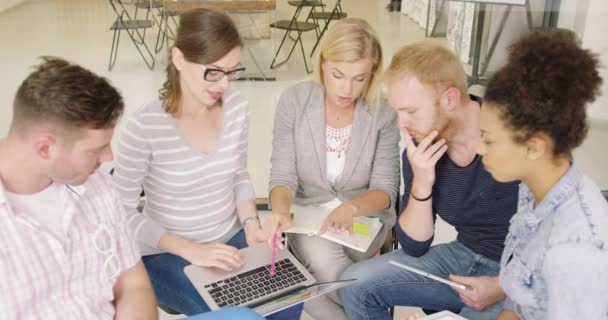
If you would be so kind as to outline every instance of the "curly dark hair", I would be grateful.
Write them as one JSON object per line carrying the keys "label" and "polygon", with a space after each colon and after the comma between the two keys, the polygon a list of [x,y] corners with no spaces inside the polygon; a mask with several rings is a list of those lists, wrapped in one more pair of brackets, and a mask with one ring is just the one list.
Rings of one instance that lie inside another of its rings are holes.
{"label": "curly dark hair", "polygon": [[568,154],[582,143],[588,131],[586,119],[586,105],[594,101],[599,94],[602,81],[598,71],[598,60],[596,55],[578,45],[574,34],[568,31],[554,30],[552,31],[536,31],[528,33],[510,47],[507,64],[494,74],[487,86],[484,102],[499,109],[502,119],[515,133],[513,137],[515,142],[523,143],[536,133],[545,133],[554,141],[553,155]]}

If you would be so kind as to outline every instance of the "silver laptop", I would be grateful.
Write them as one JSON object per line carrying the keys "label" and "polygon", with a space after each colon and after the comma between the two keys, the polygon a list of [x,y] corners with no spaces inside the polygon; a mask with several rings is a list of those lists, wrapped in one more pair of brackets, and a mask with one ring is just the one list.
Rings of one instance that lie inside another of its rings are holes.
{"label": "silver laptop", "polygon": [[246,262],[244,267],[231,272],[227,272],[217,268],[209,268],[190,265],[184,268],[184,272],[210,308],[212,310],[230,306],[242,306],[251,308],[264,317],[294,305],[332,291],[350,283],[351,281],[340,281],[315,284],[316,280],[288,250],[277,250],[276,257],[276,273],[270,276],[271,249],[264,243],[241,249]]}

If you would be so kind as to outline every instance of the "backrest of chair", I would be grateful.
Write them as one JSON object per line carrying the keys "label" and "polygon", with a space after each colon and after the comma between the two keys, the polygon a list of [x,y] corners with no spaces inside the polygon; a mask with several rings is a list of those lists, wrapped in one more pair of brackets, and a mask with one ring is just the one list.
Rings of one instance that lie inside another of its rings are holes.
{"label": "backrest of chair", "polygon": [[[122,0],[108,0],[108,1],[113,9],[118,19],[124,20],[132,20],[130,15],[124,5]],[[126,15],[126,19],[125,18]]]}
{"label": "backrest of chair", "polygon": [[311,7],[310,11],[308,15],[304,21],[308,21],[311,13],[315,12],[316,5],[313,3],[311,6],[308,2],[315,2],[319,4],[320,4],[321,8],[323,8],[323,0],[301,0],[296,7],[296,9],[293,15],[291,20],[290,27],[297,22],[299,16],[305,7]]}
{"label": "backrest of chair", "polygon": [[336,0],[336,1],[331,12],[329,20],[332,21],[330,20],[338,19],[338,18],[342,12],[341,4],[341,0]]}

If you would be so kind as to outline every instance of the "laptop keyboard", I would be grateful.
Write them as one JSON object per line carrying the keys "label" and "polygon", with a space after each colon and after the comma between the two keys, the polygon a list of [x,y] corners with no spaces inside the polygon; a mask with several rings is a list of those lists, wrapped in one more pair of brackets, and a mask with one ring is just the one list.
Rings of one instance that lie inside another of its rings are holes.
{"label": "laptop keyboard", "polygon": [[288,258],[275,262],[276,272],[273,276],[270,276],[270,264],[243,273],[236,276],[205,285],[205,287],[218,305],[219,307],[234,306],[240,305],[300,283],[304,282],[306,278]]}

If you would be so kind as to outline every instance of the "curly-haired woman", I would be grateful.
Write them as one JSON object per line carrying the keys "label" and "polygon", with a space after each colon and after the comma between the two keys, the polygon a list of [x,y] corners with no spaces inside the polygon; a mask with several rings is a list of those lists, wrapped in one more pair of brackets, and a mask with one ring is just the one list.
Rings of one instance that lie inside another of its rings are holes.
{"label": "curly-haired woman", "polygon": [[597,97],[601,82],[597,58],[588,51],[580,48],[572,34],[562,31],[529,33],[512,46],[507,65],[500,69],[489,82],[481,114],[481,142],[479,150],[487,170],[500,182],[522,180],[518,212],[512,219],[501,262],[500,282],[508,298],[498,319],[607,319],[608,311],[608,217],[608,204],[595,183],[578,168],[572,157],[572,150],[582,143],[588,130],[585,106]]}

